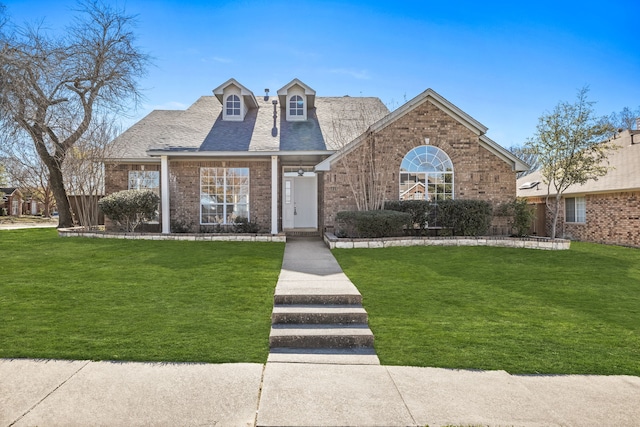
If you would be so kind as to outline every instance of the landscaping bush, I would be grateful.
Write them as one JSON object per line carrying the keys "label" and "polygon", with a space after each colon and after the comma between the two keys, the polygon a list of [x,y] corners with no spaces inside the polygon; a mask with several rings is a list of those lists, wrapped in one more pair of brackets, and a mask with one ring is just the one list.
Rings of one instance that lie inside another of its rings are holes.
{"label": "landscaping bush", "polygon": [[407,225],[407,229],[409,232],[413,231],[419,235],[423,234],[430,221],[430,214],[432,211],[432,206],[430,202],[426,200],[403,200],[399,201],[389,201],[385,202],[384,209],[408,213],[410,216],[410,220]]}
{"label": "landscaping bush", "polygon": [[193,223],[187,223],[186,221],[178,220],[171,220],[171,232],[174,233],[189,233],[191,232],[193,227]]}
{"label": "landscaping bush", "polygon": [[476,200],[442,200],[437,203],[438,224],[443,227],[449,229],[452,235],[471,236],[485,235],[492,221],[492,207],[490,203],[486,201]]}
{"label": "landscaping bush", "polygon": [[398,236],[403,235],[404,226],[409,223],[411,219],[411,215],[407,213],[390,210],[375,210],[371,211],[344,211],[338,212],[336,216],[337,231],[338,237],[363,238],[372,238]]}
{"label": "landscaping bush", "polygon": [[152,190],[126,190],[117,192],[103,198],[98,203],[100,208],[105,215],[125,231],[132,232],[141,224],[147,221],[154,219],[157,215],[158,206],[160,199]]}
{"label": "landscaping bush", "polygon": [[514,236],[521,237],[528,235],[535,215],[533,209],[524,198],[517,198],[507,203],[500,205],[496,210],[496,215],[501,216],[508,217],[508,222]]}
{"label": "landscaping bush", "polygon": [[236,217],[235,221],[232,227],[234,233],[250,233],[254,234],[259,232],[260,228],[256,222],[250,222],[247,217]]}

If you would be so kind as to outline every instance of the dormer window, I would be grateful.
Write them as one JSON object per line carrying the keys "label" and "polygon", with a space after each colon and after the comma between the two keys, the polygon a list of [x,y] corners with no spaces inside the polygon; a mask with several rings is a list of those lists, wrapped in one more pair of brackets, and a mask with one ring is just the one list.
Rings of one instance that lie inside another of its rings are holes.
{"label": "dormer window", "polygon": [[213,90],[214,95],[219,101],[222,106],[222,121],[243,121],[250,109],[258,109],[258,102],[252,92],[234,79],[230,79]]}
{"label": "dormer window", "polygon": [[313,111],[315,107],[315,96],[316,92],[298,79],[295,79],[277,91],[279,102],[286,115],[286,121],[306,121],[308,118],[309,111]]}
{"label": "dormer window", "polygon": [[304,116],[304,101],[302,97],[298,95],[295,95],[290,98],[289,107],[289,115],[292,116]]}
{"label": "dormer window", "polygon": [[231,116],[235,116],[239,117],[241,113],[241,105],[240,98],[236,95],[231,95],[227,97],[226,104],[226,115],[230,117]]}

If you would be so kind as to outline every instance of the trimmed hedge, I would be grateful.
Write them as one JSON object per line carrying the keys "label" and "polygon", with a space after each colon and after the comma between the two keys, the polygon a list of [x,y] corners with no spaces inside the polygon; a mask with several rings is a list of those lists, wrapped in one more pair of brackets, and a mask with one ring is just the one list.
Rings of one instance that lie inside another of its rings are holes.
{"label": "trimmed hedge", "polygon": [[400,201],[389,201],[385,202],[384,209],[408,213],[411,216],[406,228],[408,230],[413,230],[418,235],[422,235],[429,223],[434,221],[430,217],[430,213],[435,213],[435,206],[434,208],[428,200],[404,200]]}
{"label": "trimmed hedge", "polygon": [[490,226],[492,219],[492,207],[489,202],[480,200],[461,200],[445,200],[437,202],[437,218],[439,226],[450,229],[453,236],[472,236],[485,235]]}
{"label": "trimmed hedge", "polygon": [[485,234],[489,228],[492,220],[492,207],[489,202],[480,200],[443,200],[436,202],[421,200],[389,201],[385,203],[385,209],[409,213],[411,218],[407,225],[407,230],[412,230],[419,234],[424,234],[425,228],[434,226],[446,228],[452,235],[475,236]]}
{"label": "trimmed hedge", "polygon": [[157,215],[158,205],[160,201],[160,197],[150,190],[124,190],[112,194],[101,199],[98,203],[100,208],[106,216],[120,226],[124,231],[133,232],[141,224],[152,219]]}
{"label": "trimmed hedge", "polygon": [[338,237],[360,238],[371,238],[401,236],[405,233],[403,230],[406,224],[410,223],[411,215],[407,213],[390,210],[374,210],[372,211],[342,211],[337,213],[336,218],[337,231],[336,233]]}

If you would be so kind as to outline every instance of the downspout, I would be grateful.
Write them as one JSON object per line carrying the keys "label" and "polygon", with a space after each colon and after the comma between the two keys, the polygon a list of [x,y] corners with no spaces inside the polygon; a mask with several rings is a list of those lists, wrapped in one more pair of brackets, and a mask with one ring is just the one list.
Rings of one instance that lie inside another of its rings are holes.
{"label": "downspout", "polygon": [[168,156],[164,155],[161,158],[161,205],[162,227],[162,234],[170,234],[170,222],[169,179],[169,175]]}

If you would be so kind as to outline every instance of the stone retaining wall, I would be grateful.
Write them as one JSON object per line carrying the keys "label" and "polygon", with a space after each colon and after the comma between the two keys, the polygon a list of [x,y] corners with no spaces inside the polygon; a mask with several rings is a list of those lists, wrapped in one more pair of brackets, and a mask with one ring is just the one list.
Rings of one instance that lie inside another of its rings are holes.
{"label": "stone retaining wall", "polygon": [[358,248],[381,248],[401,246],[490,246],[520,248],[551,250],[568,250],[570,247],[570,240],[558,239],[553,240],[540,238],[516,238],[501,236],[461,237],[457,236],[453,237],[397,237],[373,239],[350,239],[338,238],[334,235],[330,233],[325,233],[324,240],[327,245],[330,249],[341,248],[345,249]]}
{"label": "stone retaining wall", "polygon": [[180,233],[169,234],[149,233],[124,233],[93,231],[86,231],[76,228],[69,228],[67,229],[59,229],[58,234],[62,237],[77,237],[100,238],[144,240],[175,240],[198,241],[233,241],[256,242],[286,242],[286,236],[283,234],[274,235],[268,234],[230,234],[224,233],[220,234],[210,233],[200,233],[196,234]]}

